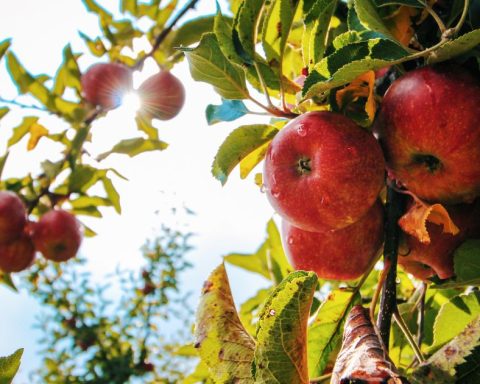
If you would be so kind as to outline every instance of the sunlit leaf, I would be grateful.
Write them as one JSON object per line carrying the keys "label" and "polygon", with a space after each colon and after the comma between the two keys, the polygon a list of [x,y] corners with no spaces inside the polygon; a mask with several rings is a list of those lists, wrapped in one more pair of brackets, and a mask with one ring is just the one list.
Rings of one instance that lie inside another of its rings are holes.
{"label": "sunlit leaf", "polygon": [[255,46],[257,42],[258,24],[265,4],[265,0],[245,0],[237,13],[235,20],[235,28],[234,32],[235,34],[234,38],[238,39],[239,48],[242,50],[242,55],[248,62],[252,63],[255,56]]}
{"label": "sunlit leaf", "polygon": [[72,51],[70,45],[67,45],[63,51],[63,62],[58,70],[55,78],[55,82],[53,90],[54,93],[61,96],[64,92],[66,86],[74,89],[79,93],[81,92],[81,84],[80,80],[81,76],[80,70],[77,63],[75,55]]}
{"label": "sunlit leaf", "polygon": [[107,50],[101,38],[97,38],[93,40],[88,37],[87,35],[80,31],[79,34],[80,36],[85,42],[90,51],[94,56],[99,57],[103,56],[107,51]]}
{"label": "sunlit leaf", "polygon": [[313,297],[318,281],[317,276],[311,272],[297,271],[289,275],[274,291],[266,302],[257,327],[257,343],[254,362],[252,370],[256,383],[309,383],[307,360],[307,324]]}
{"label": "sunlit leaf", "polygon": [[16,127],[13,129],[13,133],[9,140],[8,141],[8,147],[10,147],[15,144],[19,142],[22,138],[30,132],[31,127],[35,124],[36,124],[39,119],[38,117],[24,117],[21,124]]}
{"label": "sunlit leaf", "polygon": [[163,150],[167,148],[168,144],[162,141],[153,139],[135,138],[122,140],[118,143],[110,150],[97,156],[97,160],[100,161],[104,159],[112,154],[124,154],[133,157],[148,151]]}
{"label": "sunlit leaf", "polygon": [[240,163],[240,175],[241,179],[245,179],[250,173],[265,157],[270,141],[268,141],[253,151],[244,158],[242,160]]}
{"label": "sunlit leaf", "polygon": [[432,53],[427,59],[428,63],[435,63],[447,60],[454,57],[458,56],[472,49],[480,44],[480,29],[476,29],[465,34],[453,40],[449,41],[444,44],[439,48]]}
{"label": "sunlit leaf", "polygon": [[239,163],[244,158],[253,151],[272,139],[278,131],[276,128],[270,125],[259,125],[248,125],[242,126],[236,129],[227,137],[218,150],[212,166],[212,173],[224,186],[230,173]]}
{"label": "sunlit leaf", "polygon": [[11,110],[8,107],[0,107],[0,119],[1,119]]}
{"label": "sunlit leaf", "polygon": [[176,29],[173,37],[168,43],[172,52],[176,47],[187,47],[193,44],[198,42],[203,34],[209,32],[213,31],[214,20],[214,16],[202,16],[197,18],[189,20]]}
{"label": "sunlit leaf", "polygon": [[40,139],[43,137],[47,136],[49,133],[48,129],[44,127],[44,126],[37,123],[33,123],[30,127],[29,131],[30,135],[27,145],[27,150],[30,151],[34,149],[37,145]]}
{"label": "sunlit leaf", "polygon": [[110,178],[108,178],[105,174],[102,178],[102,182],[106,193],[109,200],[112,204],[115,209],[116,212],[120,214],[121,212],[120,195],[114,186]]}
{"label": "sunlit leaf", "polygon": [[236,311],[231,293],[230,287],[224,265],[223,264],[215,269],[204,284],[201,299],[197,309],[195,333],[195,346],[198,350],[203,361],[209,368],[210,373],[216,383],[225,383],[241,382],[246,384],[254,382],[251,373],[251,363],[253,359],[255,344],[251,336],[247,333],[240,320]]}
{"label": "sunlit leaf", "polygon": [[9,48],[11,44],[11,39],[6,39],[1,41],[0,42],[0,61],[1,59],[2,58]]}
{"label": "sunlit leaf", "polygon": [[227,99],[244,99],[250,97],[245,82],[245,75],[242,69],[230,63],[220,50],[217,39],[214,34],[208,33],[203,35],[199,44],[196,48],[190,49],[183,49],[188,60],[191,74],[194,80],[206,82],[212,85],[217,92],[223,97]]}
{"label": "sunlit leaf", "polygon": [[12,289],[13,291],[18,292],[18,290],[15,285],[11,277],[11,274],[3,272],[0,269],[0,284],[2,284]]}
{"label": "sunlit leaf", "polygon": [[332,291],[322,303],[318,312],[315,320],[308,330],[308,360],[309,372],[311,377],[316,377],[323,374],[331,354],[341,344],[343,327],[350,310],[354,305],[359,303],[361,298],[358,292],[347,289],[338,289]]}
{"label": "sunlit leaf", "polygon": [[158,129],[153,126],[152,124],[152,120],[147,118],[140,114],[136,116],[135,121],[136,121],[138,130],[143,132],[146,133],[149,139],[158,140],[159,138],[158,133]]}
{"label": "sunlit leaf", "polygon": [[5,357],[0,357],[0,384],[8,384],[12,383],[14,377],[19,369],[23,352],[23,349],[18,349],[15,353],[9,356]]}
{"label": "sunlit leaf", "polygon": [[246,329],[250,334],[254,334],[256,330],[256,325],[260,315],[264,303],[271,293],[271,289],[260,289],[254,296],[250,298],[246,301],[240,306],[239,315],[240,319],[242,323]]}

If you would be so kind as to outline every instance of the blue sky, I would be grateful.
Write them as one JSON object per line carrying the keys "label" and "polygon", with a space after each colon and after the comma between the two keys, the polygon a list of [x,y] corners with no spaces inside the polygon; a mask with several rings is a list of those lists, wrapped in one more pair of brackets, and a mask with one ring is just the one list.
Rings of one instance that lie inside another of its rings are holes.
{"label": "blue sky", "polygon": [[[258,117],[247,117],[233,123],[208,126],[203,115],[207,103],[220,103],[220,98],[208,85],[191,81],[186,61],[172,70],[183,82],[187,90],[186,105],[181,114],[171,121],[158,123],[161,139],[171,144],[167,151],[144,154],[132,159],[114,155],[104,162],[103,167],[113,166],[128,178],[128,182],[115,180],[122,197],[123,214],[119,217],[112,209],[104,210],[104,218],[84,220],[99,234],[96,238],[84,240],[81,250],[95,279],[99,281],[118,266],[137,269],[141,260],[139,249],[146,239],[153,236],[162,223],[174,224],[177,219],[170,214],[170,207],[185,205],[197,214],[188,219],[188,229],[195,233],[193,250],[189,256],[195,267],[184,276],[184,289],[198,293],[206,276],[221,260],[221,256],[231,252],[253,252],[265,237],[265,225],[274,212],[251,178],[242,181],[235,170],[226,186],[222,187],[210,174],[211,163],[217,149],[230,130],[242,124],[265,122]],[[95,37],[99,32],[97,17],[88,13],[80,0],[17,0],[3,4],[0,16],[0,41],[10,36],[13,40],[12,49],[28,69],[34,74],[44,73],[53,75],[61,60],[62,48],[70,42],[75,51],[87,51],[77,34],[79,30]],[[21,370],[15,384],[29,383],[27,373],[39,364],[37,341],[40,335],[33,327],[35,315],[42,310],[26,291],[16,294],[0,286],[0,306],[2,313],[0,320],[0,355],[6,355],[21,347],[26,348]],[[120,108],[94,124],[93,131],[93,144],[88,149],[93,153],[101,153],[123,138],[133,137],[135,129],[131,108]],[[25,143],[21,142],[11,156],[5,172],[7,176],[36,172],[39,160],[59,156],[47,143],[41,143],[34,153],[25,153]],[[229,268],[233,293],[238,304],[265,285],[265,281],[234,268]],[[0,153],[3,153],[12,128],[20,122],[23,115],[30,111],[14,110],[0,122]],[[0,66],[0,96],[7,98],[15,98],[15,91],[2,62]],[[202,14],[214,13],[214,1],[201,0],[197,10],[188,15],[186,19]],[[147,63],[143,72],[134,76],[137,84],[157,70],[153,63]],[[40,122],[50,128],[58,127],[59,122],[48,116],[42,116]],[[87,54],[80,59],[81,69],[85,69],[96,60]],[[98,1],[113,11],[118,11],[118,1]],[[192,305],[196,305],[197,293],[192,299]]]}

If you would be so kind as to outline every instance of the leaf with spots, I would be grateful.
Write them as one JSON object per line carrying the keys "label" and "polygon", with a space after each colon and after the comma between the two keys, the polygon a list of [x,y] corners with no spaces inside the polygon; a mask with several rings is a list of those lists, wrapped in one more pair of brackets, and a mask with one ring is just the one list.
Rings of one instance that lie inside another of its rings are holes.
{"label": "leaf with spots", "polygon": [[254,383],[251,373],[251,365],[253,358],[255,343],[242,324],[235,308],[225,268],[222,264],[213,271],[204,285],[196,316],[195,337],[195,346],[198,350],[202,361],[206,364],[215,383]]}
{"label": "leaf with spots", "polygon": [[274,291],[266,302],[257,327],[257,344],[254,362],[252,369],[256,384],[287,383],[308,384],[309,380],[307,361],[307,325],[314,293],[318,282],[317,276],[313,272],[298,271],[288,275]]}
{"label": "leaf with spots", "polygon": [[271,140],[279,130],[273,126],[262,124],[248,125],[242,126],[232,131],[222,144],[218,150],[212,165],[212,175],[224,185],[226,182],[231,171],[246,157],[255,150]]}

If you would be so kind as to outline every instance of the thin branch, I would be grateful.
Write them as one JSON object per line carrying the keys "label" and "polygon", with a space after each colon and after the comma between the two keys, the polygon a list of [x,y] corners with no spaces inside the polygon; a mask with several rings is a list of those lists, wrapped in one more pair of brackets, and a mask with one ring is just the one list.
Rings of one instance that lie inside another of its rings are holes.
{"label": "thin branch", "polygon": [[430,5],[426,4],[425,6],[425,10],[431,15],[437,24],[439,28],[442,35],[445,33],[446,29],[446,27],[444,23],[437,13],[436,13]]}
{"label": "thin branch", "polygon": [[383,342],[388,351],[389,346],[389,341],[392,316],[397,306],[396,295],[396,272],[400,231],[398,224],[398,220],[402,215],[404,210],[405,196],[396,192],[392,187],[388,186],[387,189],[386,216],[384,253],[385,263],[389,263],[390,267],[382,289],[382,294],[380,308],[377,325]]}
{"label": "thin branch", "polygon": [[425,311],[425,302],[427,286],[426,283],[422,283],[422,289],[421,296],[418,308],[418,323],[417,342],[419,346],[421,346],[423,339],[424,333]]}
{"label": "thin branch", "polygon": [[310,384],[317,384],[326,383],[328,380],[329,382],[332,375],[332,373],[330,373],[314,378],[310,379]]}
{"label": "thin branch", "polygon": [[53,113],[47,109],[36,105],[30,104],[26,104],[16,101],[18,100],[12,99],[6,99],[2,97],[0,97],[0,102],[6,104],[13,105],[20,108],[25,109],[32,109],[48,113]]}
{"label": "thin branch", "polygon": [[454,28],[452,34],[453,36],[457,35],[460,31],[466,19],[468,12],[468,11],[470,0],[464,0],[464,5],[463,9],[462,14],[457,24]]}
{"label": "thin branch", "polygon": [[393,315],[396,322],[412,348],[419,362],[422,363],[426,360],[422,353],[419,347],[415,341],[413,336],[409,330],[408,327],[405,322],[398,310],[398,307],[396,307]]}
{"label": "thin branch", "polygon": [[165,39],[177,23],[190,9],[194,8],[196,4],[199,0],[192,0],[188,2],[169,24],[163,29],[157,37],[150,51],[146,55],[139,59],[135,65],[134,65],[133,69],[139,69],[143,64],[147,58],[152,57],[161,44]]}
{"label": "thin branch", "polygon": [[390,263],[385,260],[384,265],[384,267],[382,271],[375,291],[370,304],[370,319],[373,325],[376,323],[375,320],[375,311],[378,300],[380,296],[381,291],[387,276],[390,269]]}

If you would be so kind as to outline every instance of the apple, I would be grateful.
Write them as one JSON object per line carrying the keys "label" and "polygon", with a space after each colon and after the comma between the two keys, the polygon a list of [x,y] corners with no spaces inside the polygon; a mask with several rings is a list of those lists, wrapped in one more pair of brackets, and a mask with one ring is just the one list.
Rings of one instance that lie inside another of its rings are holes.
{"label": "apple", "polygon": [[35,249],[31,239],[26,233],[21,233],[19,238],[16,239],[9,243],[3,244],[0,245],[0,270],[7,273],[15,272],[19,272],[26,269],[32,264],[35,257]]}
{"label": "apple", "polygon": [[383,205],[378,201],[361,219],[346,228],[321,232],[310,232],[302,230],[283,220],[282,227],[282,238],[285,251],[293,267],[297,270],[313,271],[321,278],[333,280],[352,280],[356,279],[366,272],[371,262],[376,256],[383,242]]}
{"label": "apple", "polygon": [[145,80],[138,89],[138,93],[142,104],[140,113],[149,117],[163,120],[167,120],[171,119],[177,115],[183,107],[185,100],[185,90],[181,81],[167,70],[163,70]]}
{"label": "apple", "polygon": [[14,241],[20,237],[26,224],[26,210],[24,204],[17,194],[10,191],[0,191],[0,244],[5,244]]}
{"label": "apple", "polygon": [[425,280],[436,275],[443,280],[454,276],[454,261],[453,263],[454,252],[467,238],[480,236],[480,222],[478,219],[480,212],[480,200],[473,204],[462,204],[446,207],[450,217],[460,230],[457,235],[443,232],[443,226],[432,223],[427,221],[426,227],[429,233],[431,240],[430,244],[421,243],[416,237],[405,234],[403,239],[403,243],[398,256],[398,262],[406,272],[410,273],[417,278],[421,280]]}
{"label": "apple", "polygon": [[121,103],[124,94],[132,89],[132,70],[123,64],[113,63],[99,63],[92,66],[82,75],[81,80],[83,95],[86,100],[94,105],[99,106],[105,109],[112,109],[118,107]]}
{"label": "apple", "polygon": [[343,228],[356,222],[366,213],[375,202],[384,182],[385,163],[381,149],[373,135],[344,116],[333,112],[321,111],[302,114],[288,123],[274,138],[268,148],[264,165],[263,178],[265,191],[272,206],[281,216],[295,226],[304,230],[316,232]]}
{"label": "apple", "polygon": [[429,201],[448,203],[472,202],[480,193],[480,125],[480,81],[460,67],[446,64],[433,67],[424,67],[407,73],[392,84],[385,95],[381,109],[375,123],[374,128],[384,149],[390,176],[420,198]]}
{"label": "apple", "polygon": [[50,260],[59,262],[68,260],[76,255],[82,240],[80,225],[76,218],[68,212],[59,209],[50,211],[43,215],[37,224],[33,227],[32,234],[32,238],[36,249],[42,253],[44,257]]}

